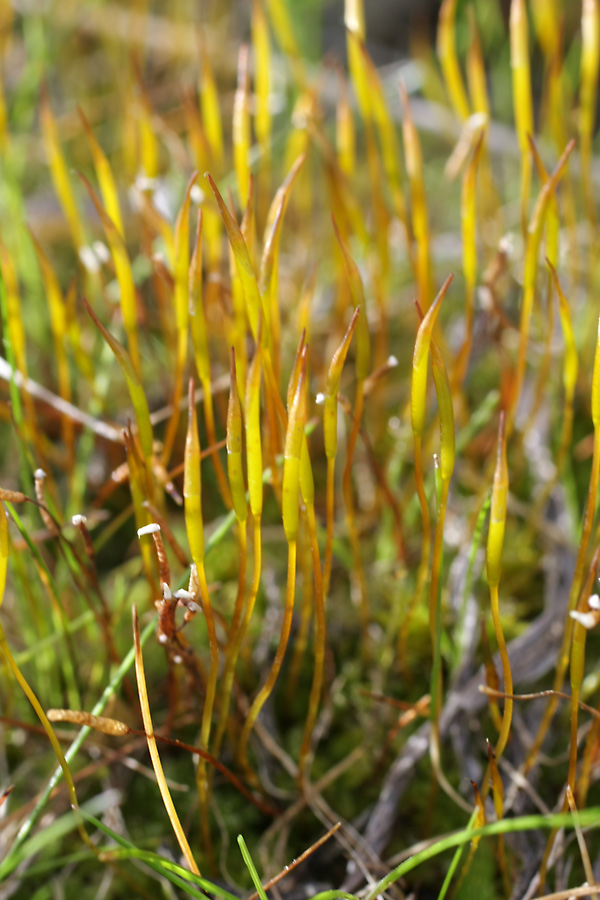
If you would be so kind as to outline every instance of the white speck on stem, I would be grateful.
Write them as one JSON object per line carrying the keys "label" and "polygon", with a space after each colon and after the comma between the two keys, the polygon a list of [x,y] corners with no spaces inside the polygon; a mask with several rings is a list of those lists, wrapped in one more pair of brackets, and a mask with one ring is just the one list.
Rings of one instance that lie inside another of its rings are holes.
{"label": "white speck on stem", "polygon": [[151,523],[138,529],[137,534],[139,539],[143,536],[160,532],[160,525],[157,523]]}

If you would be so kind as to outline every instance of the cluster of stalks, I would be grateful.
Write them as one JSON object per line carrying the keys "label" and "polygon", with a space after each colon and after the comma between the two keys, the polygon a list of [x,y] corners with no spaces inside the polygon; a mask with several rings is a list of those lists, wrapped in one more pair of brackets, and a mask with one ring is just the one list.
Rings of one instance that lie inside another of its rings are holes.
{"label": "cluster of stalks", "polygon": [[[345,2],[348,78],[336,70],[335,118],[302,56],[289,3],[253,0],[250,43],[239,50],[230,122],[214,70],[219,61],[205,32],[197,34],[198,93],[184,92],[169,117],[156,98],[148,60],[132,53],[121,92],[120,160],[103,149],[101,113],[83,95],[74,109],[69,155],[65,122],[53,112],[54,85],[39,84],[39,120],[43,147],[67,240],[42,233],[34,214],[0,231],[0,303],[6,356],[0,372],[7,386],[12,458],[5,451],[0,532],[2,692],[8,717],[20,710],[15,685],[23,690],[58,758],[81,838],[102,863],[116,858],[98,852],[52,722],[72,722],[116,739],[133,735],[146,739],[162,800],[188,870],[201,880],[199,863],[216,871],[216,799],[225,781],[264,816],[274,816],[284,793],[265,776],[275,758],[290,778],[301,809],[327,806],[311,775],[318,742],[335,717],[334,673],[351,671],[332,634],[359,660],[359,681],[402,695],[403,714],[385,746],[422,714],[430,718],[431,811],[438,784],[475,830],[496,817],[498,874],[508,895],[516,865],[502,837],[506,803],[502,764],[509,755],[523,782],[539,760],[570,675],[569,767],[555,802],[574,816],[584,875],[594,877],[578,814],[586,807],[600,740],[600,714],[586,705],[586,638],[600,621],[596,504],[600,463],[600,347],[595,258],[598,235],[592,164],[600,51],[600,0],[583,0],[579,30],[580,72],[575,99],[572,60],[561,40],[559,3],[511,0],[507,40],[519,171],[502,205],[488,83],[501,77],[489,58],[492,41],[480,27],[481,3],[443,0],[438,19],[437,62],[419,50],[426,104],[445,93],[457,138],[444,172],[450,198],[461,183],[453,220],[462,248],[451,264],[435,265],[435,233],[446,213],[433,208],[425,143],[410,90],[400,79],[388,88],[368,51],[363,0]],[[513,510],[533,544],[550,499],[580,483],[573,461],[575,427],[591,436],[591,470],[556,662],[536,698],[546,697],[542,720],[522,760],[514,752],[515,691],[502,602],[514,593],[518,549]],[[447,577],[454,554],[469,561],[462,597],[479,602],[489,709],[480,756],[485,773],[472,801],[442,739],[442,718],[453,675],[464,665],[466,615],[455,615]],[[176,810],[156,741],[194,755],[200,836]],[[0,147],[10,189],[19,189],[19,136],[11,129],[0,70]],[[49,792],[14,837],[0,876],[12,873]],[[292,111],[286,122],[274,123],[275,70],[284,62]],[[112,686],[90,713],[83,655],[86,639],[96,648],[90,684]],[[101,715],[120,684],[134,725]],[[34,305],[49,334],[41,365],[32,351],[40,336],[27,328]],[[546,427],[550,461],[542,476],[528,446]],[[297,717],[290,741],[267,735],[264,712],[281,722]],[[559,830],[553,826],[538,873],[541,895]],[[151,675],[142,648],[154,631],[163,655],[154,654]],[[539,56],[542,100],[534,111],[532,63]],[[183,721],[197,730],[191,743],[170,736]],[[480,841],[476,836],[455,889],[466,879]],[[593,719],[580,754],[580,709]],[[10,21],[0,40],[0,53],[10,58]],[[476,568],[489,510],[484,568]],[[463,850],[457,853],[440,895],[444,897]],[[376,733],[380,726],[374,703],[365,714]],[[501,680],[489,644],[498,648]],[[126,671],[134,663],[137,691]],[[287,549],[286,565],[272,543]],[[126,532],[128,551],[115,550]],[[103,477],[92,474],[99,455]],[[169,697],[164,715],[156,698]]]}

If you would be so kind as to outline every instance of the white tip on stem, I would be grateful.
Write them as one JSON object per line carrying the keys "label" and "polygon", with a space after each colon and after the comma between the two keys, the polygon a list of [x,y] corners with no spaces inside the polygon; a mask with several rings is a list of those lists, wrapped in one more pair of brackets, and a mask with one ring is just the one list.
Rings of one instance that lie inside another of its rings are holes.
{"label": "white tip on stem", "polygon": [[160,531],[160,525],[156,523],[151,523],[143,527],[139,528],[137,532],[138,538],[141,538],[142,536],[156,533]]}
{"label": "white tip on stem", "polygon": [[571,617],[585,628],[589,630],[595,627],[598,623],[598,616],[592,612],[583,613],[576,610],[570,612]]}

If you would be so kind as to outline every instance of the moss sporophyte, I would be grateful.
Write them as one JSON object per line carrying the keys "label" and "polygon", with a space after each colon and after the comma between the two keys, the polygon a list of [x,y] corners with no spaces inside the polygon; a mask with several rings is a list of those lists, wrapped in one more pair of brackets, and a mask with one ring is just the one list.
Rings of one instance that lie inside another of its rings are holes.
{"label": "moss sporophyte", "polygon": [[0,301],[1,329],[0,646],[2,887],[12,896],[86,895],[153,896],[170,881],[182,895],[228,899],[274,889],[322,900],[374,900],[396,886],[407,896],[598,896],[595,781],[600,735],[596,674],[599,538],[596,510],[600,464],[600,354],[598,228],[594,166],[600,61],[600,0],[533,0],[397,3],[386,19],[379,4],[345,0],[343,22],[324,3],[253,0],[251,4],[111,4],[103,0],[76,14],[74,5],[0,4]]}

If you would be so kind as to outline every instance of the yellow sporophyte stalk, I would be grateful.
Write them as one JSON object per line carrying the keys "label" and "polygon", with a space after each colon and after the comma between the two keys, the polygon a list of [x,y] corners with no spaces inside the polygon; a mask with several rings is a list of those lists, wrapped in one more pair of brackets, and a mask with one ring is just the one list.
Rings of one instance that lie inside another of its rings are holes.
{"label": "yellow sporophyte stalk", "polygon": [[425,487],[422,458],[422,439],[425,427],[429,351],[433,329],[443,299],[453,279],[453,275],[449,275],[420,324],[417,332],[413,354],[411,389],[411,423],[413,438],[415,479],[421,514],[423,530],[421,549],[421,558],[417,574],[415,589],[400,631],[398,649],[401,661],[405,658],[408,634],[413,615],[424,589],[430,564],[431,542],[431,519]]}
{"label": "yellow sporophyte stalk", "polygon": [[[552,355],[552,340],[554,333],[555,311],[553,299],[554,283],[551,272],[547,272],[546,281],[546,325],[544,341],[544,349],[537,376],[534,400],[526,429],[531,428],[545,399],[545,392],[548,381]],[[558,202],[556,192],[551,195],[548,206],[545,239],[546,258],[554,265],[558,265],[560,229],[560,220]],[[529,141],[539,179],[544,184],[550,179],[539,153],[531,137]]]}
{"label": "yellow sporophyte stalk", "polygon": [[[64,297],[56,274],[41,245],[31,230],[30,233],[40,268],[50,315],[50,321],[57,367],[59,394],[65,401],[70,402],[72,395],[69,370],[69,365],[66,351],[67,321]],[[61,419],[63,439],[71,457],[73,452],[74,430],[73,423],[69,416],[63,415]]]}
{"label": "yellow sporophyte stalk", "polygon": [[259,714],[275,685],[285,656],[292,620],[295,590],[297,544],[299,517],[300,472],[300,461],[306,416],[306,393],[305,389],[306,367],[306,347],[303,352],[303,361],[293,401],[290,408],[285,442],[282,495],[282,515],[284,531],[288,545],[288,567],[285,605],[280,637],[275,657],[266,681],[253,702],[243,727],[238,750],[238,759],[247,767],[247,746],[250,734]]}
{"label": "yellow sporophyte stalk", "polygon": [[338,393],[342,372],[360,311],[360,307],[356,307],[345,335],[341,343],[333,355],[329,368],[324,399],[323,421],[325,450],[327,461],[326,514],[326,540],[323,579],[323,587],[325,598],[328,593],[332,566],[335,510],[335,463],[337,451],[338,405]]}
{"label": "yellow sporophyte stalk", "polygon": [[[254,125],[255,131],[262,155],[260,162],[261,168],[269,175],[270,140],[272,127],[271,100],[272,83],[271,70],[271,45],[268,24],[263,5],[262,0],[253,0],[251,25],[254,74],[254,86],[256,101],[256,107],[254,115]],[[266,181],[267,189],[269,180],[267,176]]]}
{"label": "yellow sporophyte stalk", "polygon": [[241,405],[238,393],[235,362],[235,352],[231,347],[230,358],[230,375],[231,379],[227,418],[227,434],[226,438],[227,460],[227,465],[230,488],[233,501],[233,505],[238,522],[245,522],[247,518],[247,504],[243,470],[243,426]]}
{"label": "yellow sporophyte stalk", "polygon": [[379,137],[383,167],[391,194],[391,198],[395,212],[403,226],[409,253],[412,252],[411,243],[410,227],[404,194],[404,173],[401,158],[396,126],[390,113],[378,70],[366,49],[364,43],[360,41],[360,46],[367,72],[369,92],[369,101],[372,107],[373,120]]}
{"label": "yellow sporophyte stalk", "polygon": [[556,270],[548,258],[546,260],[553,279],[559,302],[559,316],[562,328],[565,346],[563,361],[563,372],[564,404],[563,408],[561,441],[556,462],[556,477],[559,477],[565,461],[571,441],[574,409],[574,397],[579,368],[578,355],[571,318],[569,303],[560,283]]}
{"label": "yellow sporophyte stalk", "polygon": [[[217,443],[211,380],[211,367],[209,353],[207,328],[204,310],[202,260],[202,237],[203,217],[201,208],[198,213],[192,256],[189,267],[189,322],[196,369],[204,392],[203,410],[209,446]],[[230,508],[232,504],[231,495],[219,454],[211,454],[220,492],[226,506]]]}
{"label": "yellow sporophyte stalk", "polygon": [[[587,498],[583,518],[581,534],[570,591],[561,645],[558,655],[553,686],[554,692],[561,689],[569,665],[574,623],[571,614],[576,608],[582,586],[585,562],[595,515],[598,484],[600,472],[600,319],[599,319],[592,377],[591,408],[594,436],[592,464]],[[554,694],[550,699],[530,750],[524,768],[526,772],[534,764],[553,717],[558,701]]]}
{"label": "yellow sporophyte stalk", "polygon": [[174,294],[175,319],[177,335],[177,347],[172,406],[173,411],[167,426],[161,460],[164,467],[168,464],[177,432],[180,414],[180,401],[182,397],[184,381],[183,377],[187,356],[190,294],[189,216],[192,190],[199,174],[195,171],[189,180],[181,207],[177,217],[174,230],[173,259]]}
{"label": "yellow sporophyte stalk", "polygon": [[249,154],[251,142],[250,95],[249,50],[248,45],[243,44],[240,48],[238,59],[238,80],[234,99],[233,116],[233,129],[232,127],[234,165],[238,191],[241,206],[245,207],[249,198]]}
{"label": "yellow sporophyte stalk", "polygon": [[364,289],[359,270],[342,236],[334,219],[333,226],[342,253],[350,290],[353,306],[361,311],[356,323],[356,350],[355,365],[357,382],[353,413],[352,425],[348,440],[346,460],[342,478],[342,486],[346,509],[346,519],[354,564],[354,575],[360,595],[360,606],[363,653],[367,655],[369,646],[368,629],[370,615],[368,594],[358,535],[355,520],[355,511],[352,487],[352,471],[354,455],[362,420],[364,405],[364,383],[370,372],[371,360],[370,338]]}
{"label": "yellow sporophyte stalk", "polygon": [[[440,452],[436,470],[440,482],[438,495],[437,512],[431,570],[429,605],[429,623],[433,657],[431,692],[431,716],[432,728],[430,744],[430,752],[434,773],[443,790],[461,807],[465,809],[465,801],[450,784],[442,770],[440,748],[439,719],[442,703],[441,634],[441,608],[440,577],[443,555],[443,535],[448,501],[449,487],[455,464],[455,425],[451,389],[447,371],[440,349],[431,335],[429,343],[440,424]],[[422,322],[424,317],[418,301],[414,302]]]}
{"label": "yellow sporophyte stalk", "polygon": [[215,80],[206,41],[201,29],[199,35],[200,67],[201,71],[200,80],[200,101],[202,116],[202,121],[213,160],[220,174],[224,162],[224,147],[223,130],[218,91]]}
{"label": "yellow sporophyte stalk", "polygon": [[484,144],[485,130],[482,130],[464,175],[461,194],[461,225],[463,252],[463,271],[465,282],[466,335],[455,362],[452,381],[460,383],[464,379],[468,366],[472,344],[475,307],[475,297],[478,269],[477,234],[477,178],[478,166]]}
{"label": "yellow sporophyte stalk", "polygon": [[424,533],[428,532],[429,512],[424,490],[424,484],[421,465],[421,442],[425,426],[428,363],[430,346],[433,329],[443,299],[454,276],[450,275],[444,283],[434,302],[425,315],[418,329],[415,342],[412,365],[411,396],[411,423],[415,446],[415,464],[417,480],[417,488],[421,505],[424,527]]}
{"label": "yellow sporophyte stalk", "polygon": [[82,174],[78,173],[81,180],[85,186],[101,220],[105,234],[112,256],[120,294],[120,302],[123,319],[123,323],[127,337],[129,353],[136,373],[140,375],[140,364],[136,293],[130,259],[123,239],[114,223],[102,205],[96,193],[87,179]]}
{"label": "yellow sporophyte stalk", "polygon": [[245,300],[247,313],[253,337],[257,341],[260,314],[262,309],[262,303],[257,281],[246,243],[238,224],[226,205],[216,185],[211,176],[207,174],[207,178],[217,202],[233,253]]}
{"label": "yellow sporophyte stalk", "polygon": [[362,119],[366,123],[370,121],[372,115],[368,83],[365,62],[360,49],[360,42],[364,42],[366,37],[365,18],[363,0],[345,0],[345,5],[344,21],[346,28],[348,63],[352,85],[356,96],[358,108]]}
{"label": "yellow sporophyte stalk", "polygon": [[456,52],[456,18],[457,0],[443,0],[439,13],[437,36],[437,52],[450,101],[456,115],[463,120],[467,119],[470,114],[469,104]]}
{"label": "yellow sporophyte stalk", "polygon": [[[307,524],[312,561],[312,575],[314,584],[315,634],[313,677],[302,743],[299,756],[299,777],[301,784],[306,773],[310,748],[310,743],[317,717],[323,682],[326,635],[325,602],[315,508],[315,487],[306,434],[302,432],[299,471],[299,487]],[[305,342],[305,333],[303,332],[299,342],[289,383],[287,397],[289,414],[292,415],[297,391],[307,364],[308,346]],[[307,391],[306,376],[304,390]]]}
{"label": "yellow sporophyte stalk", "polygon": [[[505,415],[503,411],[500,416],[497,451],[497,459],[493,482],[486,556],[486,570],[490,596],[491,610],[495,633],[502,663],[505,694],[513,694],[512,674],[500,617],[498,592],[501,572],[501,560],[505,529],[509,480],[506,448]],[[513,701],[507,697],[505,701],[501,731],[495,749],[496,758],[500,757],[507,743],[511,725]]]}
{"label": "yellow sporophyte stalk", "polygon": [[522,390],[525,373],[530,324],[537,278],[539,249],[549,203],[554,193],[574,146],[574,141],[570,141],[560,158],[550,177],[542,187],[532,214],[526,236],[526,244],[523,283],[523,295],[520,320],[520,338],[514,389],[510,405],[507,411],[507,434],[511,433]]}
{"label": "yellow sporophyte stalk", "polygon": [[581,27],[582,44],[581,49],[580,100],[577,126],[579,132],[584,203],[589,222],[595,228],[597,219],[592,178],[592,144],[595,124],[598,75],[600,64],[600,5],[598,0],[582,0]]}
{"label": "yellow sporophyte stalk", "polygon": [[77,106],[77,111],[88,140],[105,208],[108,215],[114,224],[120,236],[124,239],[125,235],[121,211],[116,184],[110,163],[107,157],[96,138],[81,108]]}
{"label": "yellow sporophyte stalk", "polygon": [[366,305],[366,299],[362,279],[358,268],[348,248],[334,219],[332,221],[337,240],[342,253],[350,290],[353,306],[362,310],[356,325],[356,376],[359,383],[364,381],[369,375],[371,366],[370,339]]}
{"label": "yellow sporophyte stalk", "polygon": [[529,42],[526,5],[525,0],[512,0],[510,11],[510,42],[513,91],[513,107],[521,157],[521,220],[523,233],[526,234],[531,183],[532,163],[526,136],[534,134],[534,124],[529,55]]}
{"label": "yellow sporophyte stalk", "polygon": [[[205,750],[209,749],[210,734],[219,668],[219,650],[214,617],[207,584],[204,565],[204,553],[205,549],[203,520],[201,504],[201,477],[200,448],[193,378],[190,380],[188,394],[188,425],[186,437],[184,460],[184,485],[183,490],[186,531],[193,561],[192,571],[197,580],[202,605],[207,627],[210,656],[210,664],[206,687],[200,733],[200,744]],[[206,759],[200,757],[196,774],[196,778],[200,807],[202,833],[208,854],[212,853],[208,814],[209,796],[209,788]]]}
{"label": "yellow sporophyte stalk", "polygon": [[302,55],[297,44],[294,26],[290,18],[287,5],[283,0],[266,0],[269,16],[273,30],[281,47],[291,66],[298,88],[303,88],[307,77]]}
{"label": "yellow sporophyte stalk", "polygon": [[405,167],[409,185],[411,208],[412,231],[416,247],[415,263],[418,288],[418,299],[425,312],[430,308],[431,290],[429,231],[422,152],[419,136],[413,119],[406,86],[401,82],[400,89],[403,111],[403,119],[402,126],[404,145]]}
{"label": "yellow sporophyte stalk", "polygon": [[356,163],[356,131],[353,111],[351,107],[347,80],[341,67],[338,74],[339,89],[336,112],[336,149],[339,166],[344,175],[348,178],[352,177],[355,171]]}
{"label": "yellow sporophyte stalk", "polygon": [[104,326],[88,302],[84,298],[83,303],[94,323],[113,352],[122,371],[125,379],[134,411],[145,464],[150,475],[152,471],[153,435],[147,399],[139,374],[130,356],[122,345]]}
{"label": "yellow sporophyte stalk", "polygon": [[42,136],[55,190],[68,223],[74,245],[78,253],[85,244],[84,230],[71,183],[58,132],[58,128],[53,114],[48,95],[47,87],[43,85],[40,100],[40,118],[42,129]]}
{"label": "yellow sporophyte stalk", "polygon": [[263,240],[263,252],[260,265],[258,282],[264,308],[268,309],[271,325],[275,375],[279,376],[280,371],[281,331],[279,304],[279,261],[282,227],[292,188],[303,165],[306,157],[303,153],[297,158],[282,184],[278,189],[268,211]]}
{"label": "yellow sporophyte stalk", "polygon": [[235,605],[226,652],[219,722],[214,745],[214,755],[218,756],[229,713],[232,686],[239,651],[244,634],[242,616],[246,591],[247,547],[247,523],[248,507],[243,470],[243,425],[241,405],[238,393],[234,348],[230,350],[230,388],[227,418],[227,466],[230,490],[238,527],[239,563],[237,592]]}
{"label": "yellow sporophyte stalk", "polygon": [[[246,455],[249,503],[253,521],[253,533],[254,555],[252,580],[243,618],[235,638],[235,647],[232,652],[237,655],[252,616],[260,583],[262,559],[262,547],[261,522],[263,503],[263,471],[260,414],[260,393],[262,366],[262,354],[260,340],[247,374],[244,423],[246,442]],[[246,745],[240,736],[236,753],[238,763],[247,769]]]}
{"label": "yellow sporophyte stalk", "polygon": [[587,607],[592,608],[591,597],[600,559],[600,546],[595,552],[576,610],[571,611],[570,616],[573,621],[572,641],[570,659],[571,711],[571,734],[568,777],[568,785],[574,793],[576,786],[575,782],[577,766],[578,736],[578,704],[585,672],[585,654],[587,633],[586,622]]}

